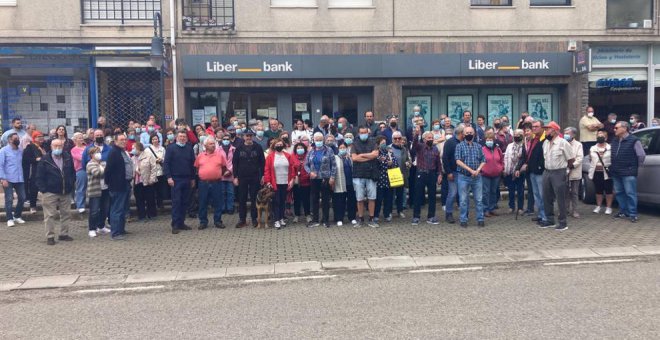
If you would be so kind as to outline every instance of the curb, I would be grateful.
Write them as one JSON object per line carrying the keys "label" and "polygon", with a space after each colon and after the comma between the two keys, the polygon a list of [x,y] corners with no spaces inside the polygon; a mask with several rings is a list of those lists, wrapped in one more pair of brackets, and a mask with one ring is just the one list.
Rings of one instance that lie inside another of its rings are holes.
{"label": "curb", "polygon": [[595,258],[632,257],[660,255],[660,246],[632,246],[630,247],[593,248],[562,249],[534,251],[507,252],[487,254],[457,255],[420,257],[402,256],[393,256],[344,261],[315,261],[284,263],[243,267],[214,268],[206,270],[190,272],[153,272],[123,275],[101,275],[95,276],[73,275],[63,275],[32,277],[22,282],[0,282],[0,292],[23,290],[66,288],[154,283],[231,278],[280,276],[284,274],[304,275],[309,274],[348,272],[374,272],[393,271],[405,269],[424,269],[474,265],[528,263],[544,261]]}

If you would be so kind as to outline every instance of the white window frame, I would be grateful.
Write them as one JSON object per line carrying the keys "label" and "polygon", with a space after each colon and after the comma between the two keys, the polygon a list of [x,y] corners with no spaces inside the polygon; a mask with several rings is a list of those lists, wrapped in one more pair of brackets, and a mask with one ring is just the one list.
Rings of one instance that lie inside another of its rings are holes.
{"label": "white window frame", "polygon": [[328,8],[375,8],[373,0],[328,0]]}
{"label": "white window frame", "polygon": [[276,8],[318,8],[318,0],[271,0],[271,7]]}

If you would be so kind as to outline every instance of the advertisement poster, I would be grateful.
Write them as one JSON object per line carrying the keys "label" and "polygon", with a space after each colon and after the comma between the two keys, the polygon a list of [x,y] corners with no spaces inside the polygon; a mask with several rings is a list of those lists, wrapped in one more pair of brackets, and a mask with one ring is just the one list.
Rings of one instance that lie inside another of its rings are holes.
{"label": "advertisement poster", "polygon": [[269,107],[268,110],[268,117],[272,119],[277,119],[277,107]]}
{"label": "advertisement poster", "polygon": [[295,111],[298,112],[302,112],[307,111],[307,103],[295,103]]}
{"label": "advertisement poster", "polygon": [[205,114],[204,116],[204,120],[206,123],[210,123],[211,121],[211,117],[216,116],[217,116],[217,110],[216,106],[205,106],[204,109]]}
{"label": "advertisement poster", "polygon": [[192,112],[192,125],[202,124],[203,125],[204,124],[204,120],[205,110],[203,109],[193,109]]}
{"label": "advertisement poster", "polygon": [[415,106],[421,107],[420,114],[429,125],[431,122],[431,96],[413,96],[406,98],[406,122],[411,122],[413,115],[413,110]]}
{"label": "advertisement poster", "polygon": [[552,94],[528,94],[528,107],[527,109],[529,113],[534,119],[538,119],[543,120],[545,124],[552,119]]}
{"label": "advertisement poster", "polygon": [[504,116],[508,116],[510,123],[512,120],[512,109],[513,95],[487,95],[488,109],[488,115],[486,125],[493,126],[495,120]]}
{"label": "advertisement poster", "polygon": [[236,109],[235,111],[234,109],[235,116],[236,116],[238,121],[241,122],[246,122],[247,110],[243,109]]}
{"label": "advertisement poster", "polygon": [[473,104],[473,99],[472,95],[449,95],[447,98],[447,113],[451,120],[454,126],[462,122],[463,112],[467,110],[472,112]]}

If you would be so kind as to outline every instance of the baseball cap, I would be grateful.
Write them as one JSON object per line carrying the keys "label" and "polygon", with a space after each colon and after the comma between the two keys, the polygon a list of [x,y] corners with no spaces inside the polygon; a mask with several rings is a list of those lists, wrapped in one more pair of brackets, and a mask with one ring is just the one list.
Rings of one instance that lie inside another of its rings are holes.
{"label": "baseball cap", "polygon": [[258,121],[255,119],[250,119],[248,123],[249,126],[254,126],[258,124]]}
{"label": "baseball cap", "polygon": [[551,122],[544,126],[543,125],[544,130],[545,128],[549,128],[557,131],[561,131],[560,125],[553,121],[551,121]]}

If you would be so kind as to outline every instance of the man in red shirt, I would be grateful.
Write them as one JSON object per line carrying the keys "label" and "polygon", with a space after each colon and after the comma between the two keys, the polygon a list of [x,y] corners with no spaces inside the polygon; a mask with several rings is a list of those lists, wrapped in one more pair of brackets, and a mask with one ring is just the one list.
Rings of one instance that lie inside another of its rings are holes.
{"label": "man in red shirt", "polygon": [[214,227],[222,229],[225,227],[221,220],[223,203],[223,199],[221,193],[221,180],[223,176],[227,176],[227,162],[224,154],[220,152],[216,152],[216,141],[214,137],[209,137],[204,141],[205,152],[198,155],[195,161],[194,166],[198,169],[199,185],[198,189],[199,209],[198,213],[200,222],[198,229],[201,230],[206,229],[208,225],[207,208],[210,199],[213,206],[214,214]]}

